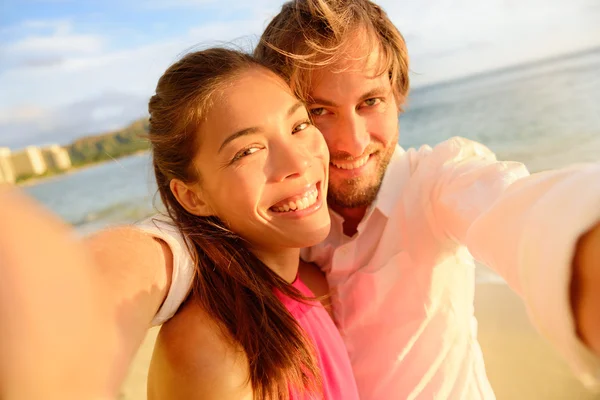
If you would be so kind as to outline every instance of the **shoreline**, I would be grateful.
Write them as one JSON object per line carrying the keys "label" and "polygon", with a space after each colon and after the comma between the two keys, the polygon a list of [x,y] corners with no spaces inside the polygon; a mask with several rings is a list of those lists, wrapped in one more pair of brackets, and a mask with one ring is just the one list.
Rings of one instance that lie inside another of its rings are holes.
{"label": "shoreline", "polygon": [[130,157],[137,156],[148,153],[150,150],[142,150],[127,155],[122,157],[104,160],[96,162],[86,164],[66,170],[63,172],[55,174],[45,177],[34,177],[18,183],[13,183],[13,185],[19,188],[31,187],[41,183],[50,182],[59,178],[73,174],[88,169],[100,166],[107,163],[112,162],[116,160],[124,159]]}

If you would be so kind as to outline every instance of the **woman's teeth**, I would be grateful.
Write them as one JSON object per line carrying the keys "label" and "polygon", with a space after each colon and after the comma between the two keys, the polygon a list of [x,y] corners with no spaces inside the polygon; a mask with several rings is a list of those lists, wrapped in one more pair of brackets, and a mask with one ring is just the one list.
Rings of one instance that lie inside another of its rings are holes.
{"label": "woman's teeth", "polygon": [[318,191],[316,188],[306,193],[300,198],[294,201],[290,201],[286,204],[276,207],[272,207],[273,211],[280,212],[299,211],[307,208],[315,204],[317,200],[318,196]]}
{"label": "woman's teeth", "polygon": [[348,170],[359,168],[363,166],[368,162],[370,155],[367,155],[353,162],[335,162],[331,161],[331,164],[338,168]]}

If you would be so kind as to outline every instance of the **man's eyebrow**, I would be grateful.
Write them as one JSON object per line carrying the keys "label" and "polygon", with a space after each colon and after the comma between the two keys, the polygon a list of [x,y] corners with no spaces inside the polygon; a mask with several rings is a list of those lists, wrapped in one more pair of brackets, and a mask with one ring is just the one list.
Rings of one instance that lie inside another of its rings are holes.
{"label": "man's eyebrow", "polygon": [[360,97],[360,101],[363,101],[370,98],[386,95],[388,94],[389,90],[382,86],[380,86],[370,90],[365,93]]}
{"label": "man's eyebrow", "polygon": [[[363,101],[370,98],[375,97],[386,95],[388,94],[389,90],[382,86],[371,89],[359,97],[359,103]],[[338,107],[334,102],[320,98],[314,97],[310,99],[310,104],[321,105],[331,107]]]}
{"label": "man's eyebrow", "polygon": [[[221,145],[218,151],[219,154],[225,146],[234,140],[240,137],[245,136],[259,132],[261,129],[257,127],[249,127],[236,132],[226,138]],[[304,102],[298,101],[292,105],[288,110],[286,114],[288,118],[292,116],[298,109],[304,106]]]}
{"label": "man's eyebrow", "polygon": [[309,103],[310,104],[316,104],[331,107],[335,107],[337,106],[334,102],[327,100],[319,98],[313,97],[311,97]]}

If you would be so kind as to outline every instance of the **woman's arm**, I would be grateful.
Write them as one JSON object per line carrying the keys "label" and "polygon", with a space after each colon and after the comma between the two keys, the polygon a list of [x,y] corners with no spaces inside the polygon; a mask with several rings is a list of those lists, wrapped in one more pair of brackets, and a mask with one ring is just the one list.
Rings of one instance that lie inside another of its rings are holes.
{"label": "woman's arm", "polygon": [[25,195],[11,187],[0,185],[0,322],[0,399],[48,399],[115,398],[134,354],[144,336],[152,318],[162,302],[170,284],[172,256],[167,245],[133,228],[122,228],[100,232],[82,242],[67,225]]}
{"label": "woman's arm", "polygon": [[587,345],[598,354],[600,354],[600,292],[597,287],[598,282],[600,282],[600,222],[577,242],[577,250],[575,254],[574,271],[571,283],[571,300],[577,325],[577,331]]}

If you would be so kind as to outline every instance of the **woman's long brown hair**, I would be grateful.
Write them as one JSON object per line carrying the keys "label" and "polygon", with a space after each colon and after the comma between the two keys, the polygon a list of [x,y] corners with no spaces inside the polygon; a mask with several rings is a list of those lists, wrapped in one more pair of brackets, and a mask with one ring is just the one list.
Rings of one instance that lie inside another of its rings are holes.
{"label": "woman's long brown hair", "polygon": [[149,102],[150,123],[149,136],[152,148],[154,171],[160,195],[167,212],[188,242],[190,252],[197,265],[193,291],[189,301],[197,301],[223,329],[223,333],[243,347],[249,362],[249,378],[255,399],[288,399],[290,388],[304,389],[315,392],[319,390],[319,372],[312,346],[295,320],[275,294],[276,290],[291,298],[301,301],[307,300],[299,292],[270,269],[251,252],[243,239],[231,231],[217,217],[199,217],[188,212],[178,202],[170,189],[170,181],[175,178],[187,183],[203,181],[192,168],[192,161],[201,143],[201,136],[211,133],[201,131],[202,121],[212,102],[218,101],[219,89],[250,69],[263,67],[251,56],[233,50],[216,48],[189,54],[170,67],[159,80],[155,94]]}

